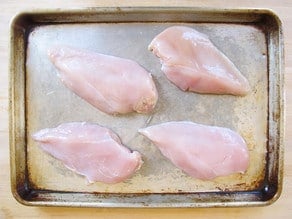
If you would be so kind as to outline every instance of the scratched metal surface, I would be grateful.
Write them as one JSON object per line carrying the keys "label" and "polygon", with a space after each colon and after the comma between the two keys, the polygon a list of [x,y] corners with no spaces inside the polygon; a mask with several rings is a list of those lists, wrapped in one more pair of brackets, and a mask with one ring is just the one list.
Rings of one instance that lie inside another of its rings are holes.
{"label": "scratched metal surface", "polygon": [[[254,188],[262,178],[265,164],[267,117],[267,56],[265,36],[261,31],[251,26],[232,24],[187,24],[197,30],[207,34],[215,45],[229,57],[247,78],[253,91],[244,97],[239,97],[227,95],[205,95],[188,92],[183,92],[168,81],[161,71],[159,61],[152,53],[147,50],[147,46],[155,36],[169,26],[176,25],[188,25],[184,23],[174,23],[170,24],[158,23],[145,24],[141,23],[123,24],[79,24],[53,25],[39,27],[32,31],[29,37],[27,52],[27,106],[28,134],[28,161],[31,182],[40,188],[81,191],[132,192],[174,192],[209,191],[221,189],[238,190]],[[66,45],[135,60],[151,72],[157,86],[159,97],[158,103],[153,113],[146,115],[134,113],[123,116],[110,116],[96,109],[74,94],[63,85],[56,74],[56,70],[49,60],[46,51],[55,44]],[[137,133],[138,129],[149,125],[178,120],[186,120],[204,124],[221,126],[230,128],[241,134],[248,144],[250,155],[250,165],[246,174],[236,174],[228,177],[224,177],[211,181],[203,181],[191,178],[176,168],[166,159],[159,152],[149,141]],[[62,164],[46,154],[33,142],[30,135],[41,128],[54,127],[64,122],[83,121],[94,122],[112,129],[119,135],[123,143],[132,149],[142,153],[144,162],[142,168],[130,179],[125,182],[114,185],[99,183],[87,185],[85,179],[66,169]]]}

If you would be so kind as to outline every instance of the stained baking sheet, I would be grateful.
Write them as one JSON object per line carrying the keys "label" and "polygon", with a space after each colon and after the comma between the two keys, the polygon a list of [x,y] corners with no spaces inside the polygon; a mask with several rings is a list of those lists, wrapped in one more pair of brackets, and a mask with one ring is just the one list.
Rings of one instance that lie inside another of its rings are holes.
{"label": "stained baking sheet", "polygon": [[[16,134],[20,134],[21,143],[12,139],[12,156],[20,158],[12,161],[12,178],[15,188],[16,197],[25,204],[40,205],[99,206],[154,206],[186,206],[255,205],[265,204],[279,195],[281,182],[281,121],[282,117],[281,62],[282,51],[280,23],[275,15],[266,10],[241,10],[171,9],[167,8],[155,9],[95,9],[96,15],[90,10],[71,11],[55,13],[31,13],[20,15],[13,23],[21,23],[26,32],[19,36],[19,51],[14,44],[12,51],[13,61],[21,66],[21,73],[13,68],[11,100],[12,112],[20,114],[11,116],[12,138],[16,138]],[[56,75],[57,71],[48,59],[47,50],[54,45],[66,45],[135,60],[152,74],[159,93],[159,98],[156,108],[151,114],[145,115],[133,113],[127,115],[111,116],[101,112],[74,94],[64,86]],[[155,36],[166,28],[174,25],[183,25],[191,27],[206,34],[219,49],[230,58],[248,80],[252,89],[248,96],[214,95],[183,92],[169,82],[161,71],[159,60],[146,48]],[[188,176],[169,162],[150,141],[137,133],[137,129],[164,122],[186,120],[204,124],[227,127],[240,133],[247,142],[250,155],[250,163],[246,174],[235,174],[210,181],[202,181]],[[144,165],[131,178],[124,182],[112,185],[101,183],[87,184],[85,178],[70,171],[48,154],[44,153],[31,138],[31,134],[43,128],[54,127],[63,122],[82,121],[93,122],[111,128],[119,135],[123,143],[133,150],[139,151],[143,157]],[[15,44],[17,27],[12,25]],[[271,198],[263,198],[265,191]],[[271,118],[277,114],[277,121]],[[21,74],[21,78],[15,78],[17,74]]]}

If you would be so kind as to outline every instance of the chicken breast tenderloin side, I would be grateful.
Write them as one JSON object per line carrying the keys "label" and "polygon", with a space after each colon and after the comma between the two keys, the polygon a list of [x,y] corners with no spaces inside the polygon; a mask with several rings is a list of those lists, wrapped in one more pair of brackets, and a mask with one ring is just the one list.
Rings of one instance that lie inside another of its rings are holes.
{"label": "chicken breast tenderloin side", "polygon": [[140,168],[143,163],[139,152],[135,151],[132,152],[122,144],[118,136],[114,132],[107,128],[94,124],[82,122],[75,122],[71,123],[64,123],[55,128],[44,129],[37,132],[32,136],[35,141],[39,142],[42,149],[54,157],[60,160],[69,169],[86,177],[90,183],[98,181],[111,184],[121,182],[129,178],[136,171]]}
{"label": "chicken breast tenderloin side", "polygon": [[73,48],[64,46],[55,46],[48,51],[48,54],[51,61],[58,70],[58,75],[63,83],[76,94],[98,109],[109,114],[123,114],[135,111],[139,113],[148,113],[152,111],[156,104],[158,97],[157,91],[154,83],[151,74],[135,62],[131,60]]}
{"label": "chicken breast tenderloin side", "polygon": [[230,60],[221,52],[216,48],[206,35],[197,31],[192,28],[183,26],[173,26],[166,29],[155,37],[150,44],[148,48],[151,51],[158,57],[159,57],[162,65],[161,69],[165,74],[168,79],[183,91],[192,91],[200,93],[245,95],[249,92],[250,88],[249,84],[247,80]]}
{"label": "chicken breast tenderloin side", "polygon": [[229,129],[220,127],[203,125],[186,121],[181,121],[179,122],[168,122],[152,126],[139,130],[139,132],[148,138],[158,147],[162,154],[166,157],[176,166],[192,177],[204,180],[210,180],[216,177],[229,175],[235,173],[243,173],[247,170],[249,162],[249,154],[247,146],[243,138],[235,132]]}

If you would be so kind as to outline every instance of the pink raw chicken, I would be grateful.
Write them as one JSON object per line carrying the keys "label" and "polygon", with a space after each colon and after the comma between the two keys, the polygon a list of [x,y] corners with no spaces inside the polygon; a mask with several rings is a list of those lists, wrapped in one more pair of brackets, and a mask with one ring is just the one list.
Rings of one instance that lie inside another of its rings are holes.
{"label": "pink raw chicken", "polygon": [[174,26],[168,28],[154,38],[149,46],[149,50],[159,57],[162,65],[162,70],[170,81],[184,91],[188,90],[200,93],[229,94],[238,95],[246,95],[250,89],[248,81],[228,58],[214,46],[207,36],[191,28],[182,26]]}
{"label": "pink raw chicken", "polygon": [[249,159],[248,149],[246,144],[242,137],[230,129],[219,127],[202,125],[190,122],[183,121],[181,122],[169,122],[156,125],[139,130],[139,132],[150,139],[170,161],[189,175],[195,178],[206,180],[209,180],[219,176],[224,176],[235,173],[244,173],[248,167]]}
{"label": "pink raw chicken", "polygon": [[33,139],[41,144],[42,149],[63,162],[66,167],[77,173],[85,176],[89,182],[93,182],[97,181],[107,183],[117,183],[128,179],[135,171],[139,169],[142,164],[141,156],[137,151],[131,152],[130,150],[123,146],[119,138],[115,133],[108,129],[94,124],[74,122],[76,123],[64,123],[55,128],[41,130],[33,135]]}
{"label": "pink raw chicken", "polygon": [[139,113],[148,113],[154,108],[158,98],[157,90],[153,81],[151,74],[134,61],[117,57],[62,46],[51,48],[48,52],[50,59],[59,71],[58,75],[66,86],[95,107],[104,112],[110,114],[123,114],[135,111]]}

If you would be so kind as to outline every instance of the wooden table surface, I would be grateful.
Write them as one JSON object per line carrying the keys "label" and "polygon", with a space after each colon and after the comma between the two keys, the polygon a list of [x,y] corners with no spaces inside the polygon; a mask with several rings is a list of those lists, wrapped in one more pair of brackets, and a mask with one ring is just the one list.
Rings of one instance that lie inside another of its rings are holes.
{"label": "wooden table surface", "polygon": [[[193,217],[204,218],[214,217],[218,218],[292,218],[292,111],[292,74],[292,1],[288,0],[275,0],[271,1],[263,0],[247,0],[243,1],[233,0],[172,0],[150,0],[146,1],[138,0],[117,1],[111,0],[102,0],[98,1],[94,0],[42,0],[44,1],[34,0],[19,1],[15,0],[1,0],[0,5],[1,10],[0,17],[0,218],[43,218],[60,217],[77,218],[81,217],[122,218],[189,218]],[[228,8],[240,7],[269,8],[275,11],[283,22],[285,49],[285,81],[286,103],[286,119],[284,181],[282,194],[278,201],[270,206],[265,207],[243,208],[227,208],[199,209],[111,209],[44,207],[27,207],[20,204],[13,198],[10,188],[10,172],[9,155],[8,100],[8,78],[9,72],[8,68],[9,46],[9,23],[12,17],[17,13],[24,10],[54,8],[100,7],[98,6],[110,6],[114,7],[121,6],[188,6]]]}

